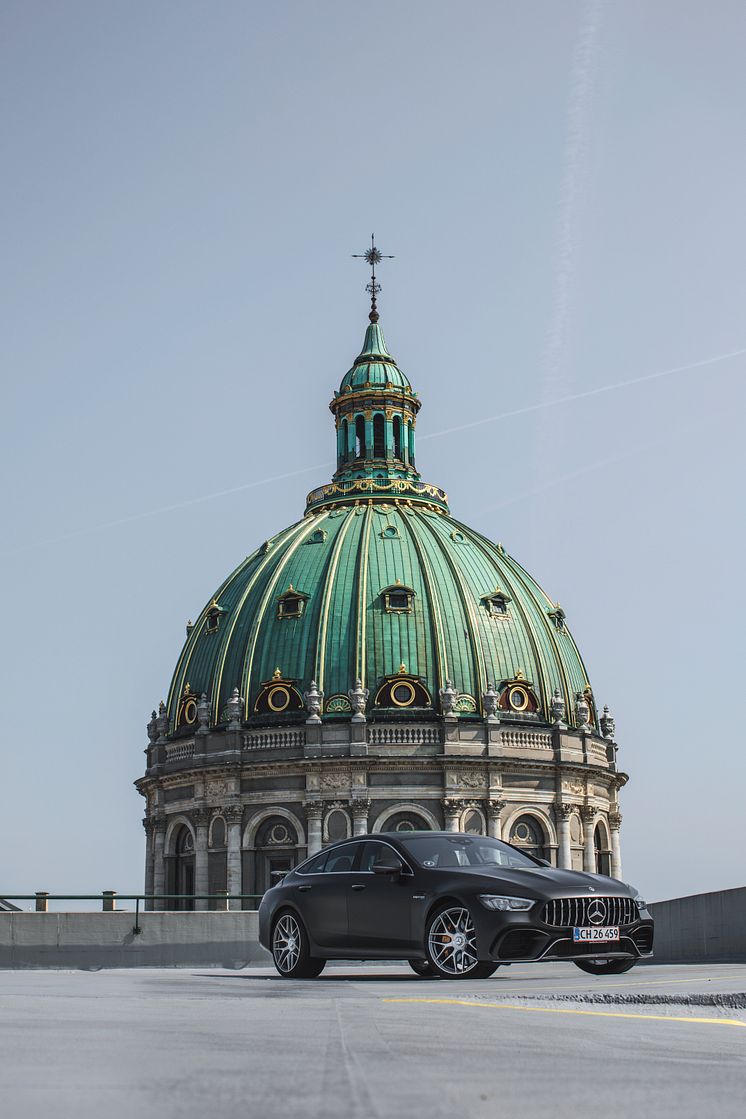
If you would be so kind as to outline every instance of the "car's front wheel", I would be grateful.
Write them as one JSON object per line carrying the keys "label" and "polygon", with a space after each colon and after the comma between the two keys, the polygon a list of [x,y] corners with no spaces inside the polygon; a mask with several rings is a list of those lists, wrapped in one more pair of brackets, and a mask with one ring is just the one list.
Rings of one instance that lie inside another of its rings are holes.
{"label": "car's front wheel", "polygon": [[573,961],[579,969],[589,974],[596,975],[615,975],[627,972],[638,962],[636,958],[627,959],[623,958],[593,958]]}
{"label": "car's front wheel", "polygon": [[498,965],[478,960],[476,945],[476,932],[471,914],[467,908],[459,905],[445,905],[434,913],[428,922],[425,935],[425,950],[434,974],[445,979],[486,979],[495,972]]}
{"label": "car's front wheel", "polygon": [[308,935],[299,917],[289,910],[281,913],[274,923],[271,942],[273,959],[276,969],[282,978],[313,978],[319,975],[325,966],[325,960],[316,958],[310,956]]}

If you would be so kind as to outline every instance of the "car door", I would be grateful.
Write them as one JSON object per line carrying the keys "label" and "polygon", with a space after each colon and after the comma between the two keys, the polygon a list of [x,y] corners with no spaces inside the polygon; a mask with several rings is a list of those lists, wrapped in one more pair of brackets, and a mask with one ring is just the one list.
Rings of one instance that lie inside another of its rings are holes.
{"label": "car door", "polygon": [[315,873],[297,874],[296,900],[311,937],[320,948],[346,948],[348,940],[348,896],[353,875],[353,866],[360,847],[359,841],[342,844],[323,853],[310,867]]}
{"label": "car door", "polygon": [[[364,842],[358,869],[350,878],[348,900],[349,940],[351,948],[372,950],[378,953],[404,951],[412,947],[412,906],[418,903],[413,900],[414,877],[400,854],[391,846],[383,841],[368,840]],[[382,865],[401,864],[403,869],[400,875],[374,873],[373,868],[376,863]]]}

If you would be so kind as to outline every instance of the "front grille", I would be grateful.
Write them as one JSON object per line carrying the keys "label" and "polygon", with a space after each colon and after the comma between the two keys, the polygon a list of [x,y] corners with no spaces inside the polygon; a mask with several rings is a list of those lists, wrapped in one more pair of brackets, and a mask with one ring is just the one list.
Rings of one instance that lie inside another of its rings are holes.
{"label": "front grille", "polygon": [[600,897],[595,896],[558,899],[546,903],[543,912],[543,920],[547,925],[559,927],[623,926],[631,923],[637,919],[637,911],[634,899],[625,897]]}

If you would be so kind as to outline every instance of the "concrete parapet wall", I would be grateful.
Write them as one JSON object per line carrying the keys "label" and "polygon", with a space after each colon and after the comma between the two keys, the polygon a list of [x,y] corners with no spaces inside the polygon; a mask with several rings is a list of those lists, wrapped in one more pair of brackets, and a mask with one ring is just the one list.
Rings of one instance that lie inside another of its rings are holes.
{"label": "concrete parapet wall", "polygon": [[746,887],[690,896],[655,903],[650,906],[655,922],[654,958],[656,963],[669,962],[746,962]]}
{"label": "concrete parapet wall", "polygon": [[256,912],[146,912],[139,916],[140,934],[134,934],[135,916],[133,912],[87,913],[0,913],[0,968],[85,968],[194,966],[235,968],[271,962],[271,956],[258,944],[258,916]]}

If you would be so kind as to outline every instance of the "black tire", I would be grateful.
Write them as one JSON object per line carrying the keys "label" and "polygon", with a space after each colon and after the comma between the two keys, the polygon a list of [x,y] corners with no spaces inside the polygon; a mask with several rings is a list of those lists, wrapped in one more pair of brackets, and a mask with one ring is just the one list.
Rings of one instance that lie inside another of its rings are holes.
{"label": "black tire", "polygon": [[580,970],[592,975],[615,975],[625,973],[637,964],[638,960],[634,958],[630,959],[620,958],[595,958],[584,960],[577,960],[573,961]]}
{"label": "black tire", "polygon": [[425,978],[435,978],[437,975],[429,961],[420,959],[411,959],[407,961],[412,970],[419,976]]}
{"label": "black tire", "polygon": [[499,965],[479,960],[476,954],[474,924],[469,910],[463,905],[446,903],[437,909],[429,918],[426,928],[424,945],[428,960],[435,976],[450,980],[483,979],[492,976]]}
{"label": "black tire", "polygon": [[302,921],[296,913],[290,910],[283,910],[276,918],[272,928],[271,947],[274,964],[279,975],[283,978],[293,979],[304,978],[315,978],[323,971],[326,960],[310,957],[308,936]]}

